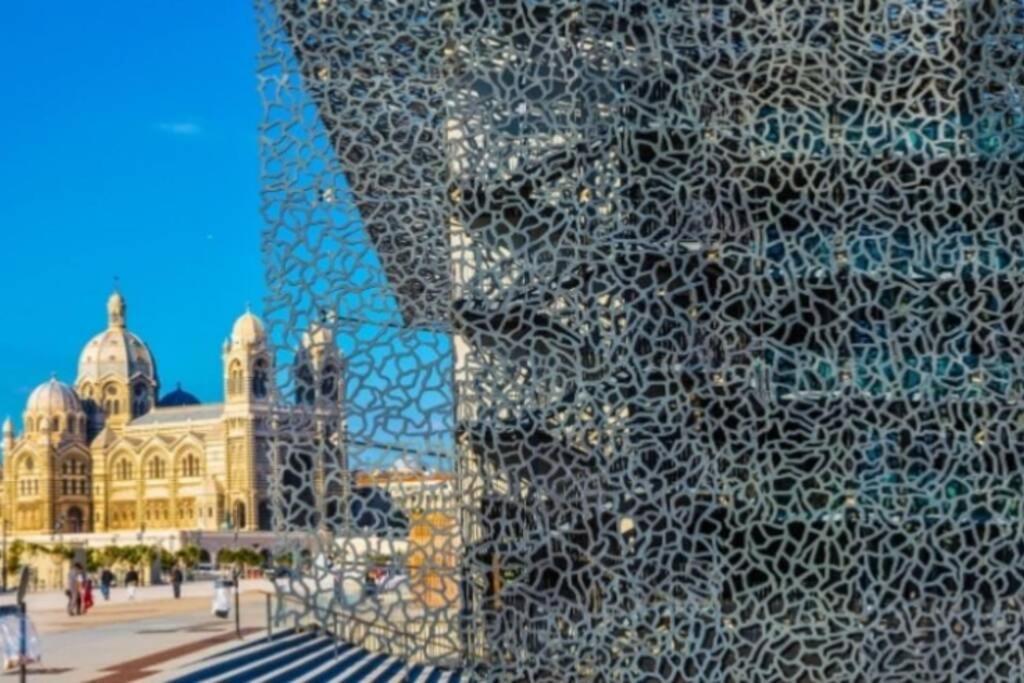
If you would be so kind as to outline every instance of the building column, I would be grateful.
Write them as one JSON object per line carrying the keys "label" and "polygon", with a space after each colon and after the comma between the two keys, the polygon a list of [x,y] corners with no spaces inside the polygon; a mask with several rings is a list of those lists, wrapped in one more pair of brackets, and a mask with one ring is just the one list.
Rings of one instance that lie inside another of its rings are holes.
{"label": "building column", "polygon": [[144,468],[145,462],[140,462],[139,472],[137,482],[137,489],[138,493],[136,507],[137,513],[137,517],[135,521],[135,530],[140,530],[145,522],[145,516],[144,518],[145,508],[144,506],[145,500]]}
{"label": "building column", "polygon": [[171,475],[170,492],[170,523],[172,528],[179,528],[178,505],[177,499],[178,497],[178,483],[177,468],[173,457],[171,463],[172,470],[170,474]]}

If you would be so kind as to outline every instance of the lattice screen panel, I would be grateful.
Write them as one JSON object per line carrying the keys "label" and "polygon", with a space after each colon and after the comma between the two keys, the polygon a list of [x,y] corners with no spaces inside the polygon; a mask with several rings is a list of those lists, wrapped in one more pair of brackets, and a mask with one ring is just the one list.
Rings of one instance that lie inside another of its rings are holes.
{"label": "lattice screen panel", "polygon": [[[1024,681],[1019,595],[1024,569],[1021,450],[1024,331],[1021,267],[1024,5],[1006,0],[644,1],[259,0],[268,266],[272,328],[286,358],[313,321],[349,338],[338,400],[301,405],[279,423],[279,454],[311,453],[308,497],[280,490],[278,524],[307,533],[328,550],[378,535],[379,528],[357,525],[347,501],[367,493],[354,476],[387,460],[367,444],[403,444],[425,471],[449,473],[443,484],[408,480],[396,506],[416,518],[407,528],[411,591],[395,604],[333,602],[374,625],[349,635],[394,652],[438,662],[459,661],[484,681]],[[327,526],[301,511],[319,506],[349,511]],[[305,381],[300,360],[279,362],[297,388]],[[337,575],[312,565],[327,595]],[[343,569],[363,562],[355,549],[338,560]]]}

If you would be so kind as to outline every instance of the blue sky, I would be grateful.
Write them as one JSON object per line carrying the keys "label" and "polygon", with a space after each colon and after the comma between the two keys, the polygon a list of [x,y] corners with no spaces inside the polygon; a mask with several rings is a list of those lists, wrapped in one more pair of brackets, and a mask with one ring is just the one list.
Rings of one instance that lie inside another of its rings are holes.
{"label": "blue sky", "polygon": [[0,63],[4,64],[0,151],[0,299],[4,307],[4,334],[0,335],[0,414],[19,417],[29,390],[53,373],[72,383],[79,350],[91,336],[105,327],[105,301],[117,275],[129,305],[129,326],[152,347],[165,391],[178,381],[205,400],[220,399],[220,344],[248,300],[257,306],[264,290],[260,256],[259,175],[257,133],[261,109],[253,78],[257,37],[249,0],[183,0],[172,3],[5,1],[4,21],[0,23]]}
{"label": "blue sky", "polygon": [[[29,391],[54,373],[68,383],[74,382],[78,353],[87,340],[106,326],[105,302],[117,276],[129,306],[129,327],[149,344],[156,357],[163,393],[180,383],[205,402],[222,398],[220,345],[248,301],[258,312],[265,289],[260,247],[258,128],[262,112],[255,79],[257,32],[250,0],[179,0],[173,3],[8,0],[0,30],[0,62],[6,65],[0,114],[0,296],[5,312],[0,344],[0,417],[11,414],[18,423]],[[355,367],[383,364],[371,360],[413,348],[414,335],[362,328],[341,340]],[[399,430],[379,426],[409,416],[387,409],[387,377],[356,382],[353,392],[374,406],[358,423],[365,438],[378,438]],[[426,410],[423,424],[447,423],[447,386]],[[440,366],[429,380],[434,394],[446,370]],[[425,340],[445,356],[445,341]],[[360,355],[356,338],[375,340],[364,344]]]}

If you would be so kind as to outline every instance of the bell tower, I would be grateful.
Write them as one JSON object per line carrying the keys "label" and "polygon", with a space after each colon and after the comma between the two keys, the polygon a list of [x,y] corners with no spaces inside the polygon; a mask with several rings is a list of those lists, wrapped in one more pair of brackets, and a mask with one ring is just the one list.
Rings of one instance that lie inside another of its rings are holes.
{"label": "bell tower", "polygon": [[266,437],[263,433],[269,418],[271,402],[274,395],[272,358],[264,325],[259,318],[247,310],[234,324],[230,338],[226,340],[223,349],[224,374],[225,434],[227,471],[222,507],[224,524],[235,529],[256,529],[258,522],[256,513],[262,501],[257,494],[260,482],[265,479],[266,466],[259,457],[260,449],[258,442]]}
{"label": "bell tower", "polygon": [[272,372],[270,354],[263,322],[256,316],[248,311],[235,322],[231,336],[223,345],[224,373],[224,395],[226,404],[266,403],[272,396]]}

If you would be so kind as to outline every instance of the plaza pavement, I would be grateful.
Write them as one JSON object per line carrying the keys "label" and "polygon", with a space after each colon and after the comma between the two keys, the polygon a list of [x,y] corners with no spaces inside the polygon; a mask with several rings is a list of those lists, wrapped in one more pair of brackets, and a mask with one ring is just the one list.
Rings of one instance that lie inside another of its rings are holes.
{"label": "plaza pavement", "polygon": [[[114,589],[108,603],[96,591],[96,606],[84,616],[71,617],[66,614],[66,597],[60,592],[37,593],[27,596],[28,613],[40,636],[43,661],[29,668],[30,680],[61,682],[101,681],[105,683],[126,683],[139,680],[158,681],[173,678],[177,670],[238,645],[233,612],[229,620],[211,616],[213,581],[184,583],[181,600],[174,600],[170,585],[138,588],[135,601],[128,600],[125,588]],[[242,581],[241,608],[241,627],[246,640],[266,636],[266,594],[272,590],[271,584],[263,580]],[[14,604],[13,592],[0,596],[0,604]],[[17,671],[7,673],[1,680],[16,680]]]}

